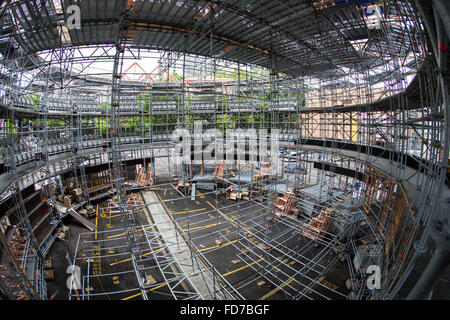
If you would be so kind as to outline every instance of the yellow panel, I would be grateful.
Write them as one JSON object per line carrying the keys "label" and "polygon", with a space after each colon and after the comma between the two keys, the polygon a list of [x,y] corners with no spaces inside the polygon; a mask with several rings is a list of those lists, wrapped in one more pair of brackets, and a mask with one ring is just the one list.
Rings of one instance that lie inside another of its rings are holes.
{"label": "yellow panel", "polygon": [[358,120],[357,116],[352,116],[352,127],[351,131],[352,141],[356,143],[357,142],[358,142]]}

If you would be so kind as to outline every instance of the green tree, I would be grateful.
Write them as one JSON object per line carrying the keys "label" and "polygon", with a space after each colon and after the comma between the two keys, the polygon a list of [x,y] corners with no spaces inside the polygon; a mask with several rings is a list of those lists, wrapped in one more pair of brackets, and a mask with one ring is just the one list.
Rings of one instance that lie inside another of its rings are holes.
{"label": "green tree", "polygon": [[32,100],[33,104],[33,109],[38,109],[40,100],[40,96],[35,92],[33,92],[28,94],[27,93],[27,98],[31,100]]}
{"label": "green tree", "polygon": [[106,102],[102,102],[100,105],[100,106],[103,111],[107,111],[111,110],[111,104],[110,104]]}

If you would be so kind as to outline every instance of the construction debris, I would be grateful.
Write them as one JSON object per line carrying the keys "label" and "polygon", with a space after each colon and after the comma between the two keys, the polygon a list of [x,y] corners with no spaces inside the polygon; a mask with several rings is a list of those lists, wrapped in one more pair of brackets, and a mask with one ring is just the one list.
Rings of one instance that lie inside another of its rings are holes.
{"label": "construction debris", "polygon": [[157,282],[152,275],[146,275],[145,280],[146,285],[152,285],[157,283]]}
{"label": "construction debris", "polygon": [[234,191],[234,187],[232,186],[231,186],[227,188],[225,192],[225,197],[226,199],[235,200],[239,199],[246,200],[250,200],[249,191],[246,190],[242,191]]}
{"label": "construction debris", "polygon": [[213,179],[222,181],[223,177],[223,164],[222,162],[217,164],[216,168],[213,174]]}
{"label": "construction debris", "polygon": [[313,240],[318,240],[323,239],[328,229],[330,221],[330,217],[333,211],[332,209],[329,208],[322,210],[318,216],[314,217],[310,220],[309,224],[303,223],[303,235]]}
{"label": "construction debris", "polygon": [[147,182],[146,181],[146,177],[145,168],[140,168],[137,173],[136,176],[135,182],[140,186],[142,187],[146,186]]}
{"label": "construction debris", "polygon": [[297,203],[295,199],[295,195],[293,189],[288,188],[290,189],[287,189],[283,196],[284,197],[278,197],[277,201],[274,207],[274,212],[276,216],[280,217],[285,216],[292,213],[292,211],[296,205]]}
{"label": "construction debris", "polygon": [[86,219],[84,218],[73,209],[71,208],[69,208],[66,212],[90,230],[93,231],[97,230],[97,226],[96,226],[92,223]]}
{"label": "construction debris", "polygon": [[65,196],[64,197],[64,205],[65,207],[70,208],[72,206],[72,202],[73,196],[71,195],[67,195]]}
{"label": "construction debris", "polygon": [[176,189],[181,192],[187,194],[189,194],[191,191],[191,184],[187,182],[179,181],[177,184]]}
{"label": "construction debris", "polygon": [[51,269],[52,267],[52,261],[51,259],[48,259],[44,260],[44,268],[47,269]]}
{"label": "construction debris", "polygon": [[272,163],[269,162],[269,163],[262,164],[261,167],[255,175],[254,175],[252,180],[256,182],[257,181],[265,180],[269,178],[270,176]]}
{"label": "construction debris", "polygon": [[54,277],[53,270],[44,270],[43,274],[44,280],[49,281],[55,280],[54,279]]}
{"label": "construction debris", "polygon": [[143,167],[139,168],[137,172],[135,181],[139,186],[144,187],[148,185],[153,185],[154,183],[154,181],[151,170],[151,165],[149,164],[148,163],[147,170]]}
{"label": "construction debris", "polygon": [[260,280],[262,281],[257,282],[257,286],[260,287],[264,286],[266,283],[264,280]]}
{"label": "construction debris", "polygon": [[73,189],[72,193],[76,201],[80,203],[83,201],[84,201],[82,189],[80,188],[76,188],[74,189]]}
{"label": "construction debris", "polygon": [[95,217],[96,213],[96,211],[94,207],[90,204],[87,204],[85,207],[87,211],[87,215],[89,219]]}

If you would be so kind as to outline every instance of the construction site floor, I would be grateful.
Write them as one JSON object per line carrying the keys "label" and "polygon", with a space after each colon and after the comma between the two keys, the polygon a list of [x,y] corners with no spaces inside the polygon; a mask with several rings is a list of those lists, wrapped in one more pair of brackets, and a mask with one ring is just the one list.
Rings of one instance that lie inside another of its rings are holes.
{"label": "construction site floor", "polygon": [[[326,259],[335,258],[333,253],[323,252],[324,248],[320,246],[316,249],[310,240],[298,235],[295,230],[290,229],[282,225],[275,225],[270,228],[271,237],[278,239],[269,243],[270,250],[263,250],[265,232],[264,221],[270,215],[264,207],[256,202],[227,200],[223,195],[217,196],[213,193],[204,192],[197,190],[195,199],[191,200],[190,196],[182,200],[171,200],[180,198],[180,194],[173,188],[168,188],[157,192],[164,205],[179,225],[201,253],[234,288],[246,299],[254,300],[263,299],[287,299],[291,297],[286,292],[300,299],[345,299],[348,294],[345,283],[348,277],[347,263],[336,262],[321,280],[321,285],[312,285],[312,280],[318,278],[313,265],[307,266],[308,261],[322,253],[325,258],[317,259],[318,263],[326,264]],[[301,257],[287,251],[301,248]],[[303,276],[302,285],[294,285],[293,278],[300,281]],[[261,287],[256,284],[262,280],[266,282]],[[241,253],[245,246],[249,249],[246,253]],[[232,260],[239,260],[238,264],[233,264]],[[291,259],[293,255],[298,262]]]}

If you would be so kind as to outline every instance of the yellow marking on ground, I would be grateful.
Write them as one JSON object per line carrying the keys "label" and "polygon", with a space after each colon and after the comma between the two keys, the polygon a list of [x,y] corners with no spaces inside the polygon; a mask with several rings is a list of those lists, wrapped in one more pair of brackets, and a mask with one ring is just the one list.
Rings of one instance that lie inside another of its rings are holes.
{"label": "yellow marking on ground", "polygon": [[160,201],[161,203],[177,200],[181,200],[185,198],[172,198],[174,199],[168,199],[162,200]]}
{"label": "yellow marking on ground", "polygon": [[196,190],[196,194],[199,195],[200,198],[203,199],[206,197],[198,190]]}
{"label": "yellow marking on ground", "polygon": [[186,228],[182,230],[184,231],[193,230],[205,228],[213,226],[219,225],[225,222],[220,222],[218,223],[217,223],[206,225],[190,228]]}
{"label": "yellow marking on ground", "polygon": [[[110,262],[110,266],[113,266],[124,262],[131,261],[131,258],[127,258],[127,259],[122,260],[111,263]],[[152,253],[156,253],[162,250],[162,248],[151,252],[149,252],[144,254],[141,256],[146,256],[152,254]]]}
{"label": "yellow marking on ground", "polygon": [[[126,213],[128,214],[132,214],[140,212],[142,212],[145,210],[141,209],[139,210],[133,211],[131,212]],[[121,216],[124,214],[115,214],[117,215],[112,215],[108,216],[108,218],[112,218]]]}
{"label": "yellow marking on ground", "polygon": [[[153,291],[162,287],[163,287],[167,285],[165,282],[164,284],[162,284],[156,287],[146,290],[146,292]],[[138,296],[142,295],[142,292],[138,293],[134,295],[124,298],[120,299],[123,300],[128,300]]]}
{"label": "yellow marking on ground", "polygon": [[224,274],[221,275],[224,276],[224,277],[239,271],[249,267],[252,265],[257,263],[265,259],[263,258],[262,258],[258,260],[249,264],[247,264],[247,265],[236,269]]}
{"label": "yellow marking on ground", "polygon": [[280,286],[279,287],[268,294],[264,296],[261,298],[260,299],[260,300],[264,300],[268,298],[283,288],[294,280],[294,277],[291,278],[291,279],[284,284]]}
{"label": "yellow marking on ground", "polygon": [[107,217],[109,218],[113,218],[118,217],[124,215],[122,214],[119,214],[115,215],[111,215]]}
{"label": "yellow marking on ground", "polygon": [[100,245],[93,245],[92,247],[93,251],[92,255],[95,256],[99,256],[99,258],[97,259],[93,259],[92,262],[92,275],[101,275],[102,273],[102,266],[101,253],[100,249],[101,249]]}
{"label": "yellow marking on ground", "polygon": [[334,290],[338,289],[338,286],[335,284],[325,279],[322,279],[320,282],[324,285]]}
{"label": "yellow marking on ground", "polygon": [[206,210],[206,208],[202,208],[200,209],[191,210],[187,211],[183,211],[170,213],[172,215],[174,215],[186,213],[190,213],[195,212],[202,211]]}
{"label": "yellow marking on ground", "polygon": [[228,245],[229,244],[231,244],[237,241],[238,240],[234,240],[220,245],[217,245],[210,247],[198,250],[201,252],[210,250],[216,248]]}
{"label": "yellow marking on ground", "polygon": [[[98,216],[99,210],[98,212],[99,206],[97,203],[96,212],[96,217],[95,226],[97,227],[98,225]],[[95,240],[97,240],[97,230],[98,228],[96,228],[95,233]]]}
{"label": "yellow marking on ground", "polygon": [[238,228],[236,224],[231,221],[231,219],[230,219],[224,215],[221,211],[216,208],[208,201],[206,202],[215,210],[224,218],[229,222],[236,228]]}
{"label": "yellow marking on ground", "polygon": [[110,266],[113,266],[124,262],[131,261],[131,258],[127,258],[129,259],[126,259],[119,261],[111,263],[110,262]]}

